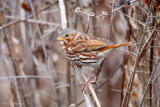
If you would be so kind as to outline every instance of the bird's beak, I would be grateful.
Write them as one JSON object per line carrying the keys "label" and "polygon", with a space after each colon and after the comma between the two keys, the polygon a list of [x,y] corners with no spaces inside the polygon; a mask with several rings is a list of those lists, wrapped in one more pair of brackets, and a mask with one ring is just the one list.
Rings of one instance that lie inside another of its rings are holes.
{"label": "bird's beak", "polygon": [[57,41],[63,41],[65,39],[59,36],[57,39]]}

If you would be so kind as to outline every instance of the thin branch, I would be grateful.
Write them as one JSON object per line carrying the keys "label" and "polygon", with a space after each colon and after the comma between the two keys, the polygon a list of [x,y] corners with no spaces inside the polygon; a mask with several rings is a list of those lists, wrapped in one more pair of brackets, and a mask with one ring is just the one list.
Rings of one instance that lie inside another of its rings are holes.
{"label": "thin branch", "polygon": [[[135,75],[137,66],[139,62],[139,58],[140,58],[143,52],[146,48],[147,45],[154,35],[155,30],[156,26],[155,27],[152,32],[147,39],[146,42],[142,47],[136,58],[136,61],[134,65],[132,73],[130,77],[129,84],[127,87],[129,93],[131,92],[132,88]],[[127,98],[126,106],[128,106],[130,97],[130,94],[129,95],[128,93]],[[125,103],[122,103],[123,107],[124,105],[123,104]],[[125,98],[124,97],[124,99],[125,99]]]}
{"label": "thin branch", "polygon": [[[18,91],[17,96],[18,100],[20,104],[20,107],[22,107],[21,103],[22,104],[23,102],[25,106],[28,107],[29,106],[27,100],[26,96],[25,95],[22,83],[23,82],[19,79],[15,79],[16,82],[15,83],[17,93]],[[14,51],[11,49],[13,49],[11,43],[12,45],[10,38],[8,34],[7,35],[4,29],[1,29],[2,33],[4,36],[5,38],[6,36],[6,42],[8,50],[10,54],[10,56],[15,56],[14,55]],[[14,72],[16,76],[19,76],[21,71],[19,65],[18,61],[15,59],[14,59],[11,57],[11,61],[13,66]],[[5,23],[5,19],[4,16],[5,16],[1,11],[0,15],[0,19],[2,26],[2,28]],[[22,89],[20,89],[21,86]]]}
{"label": "thin branch", "polygon": [[112,36],[112,29],[113,23],[114,13],[113,9],[114,11],[115,6],[114,3],[115,5],[115,0],[113,0],[111,6],[111,15],[110,24],[110,28],[109,33],[108,40],[110,40]]}
{"label": "thin branch", "polygon": [[160,61],[160,58],[159,58],[157,63],[149,79],[146,87],[143,94],[142,99],[140,103],[140,106],[138,107],[142,107],[142,106],[146,93],[148,87],[151,82],[155,72],[156,72],[157,67]]}
{"label": "thin branch", "polygon": [[49,8],[57,3],[55,0],[54,2],[53,2],[40,10],[27,17],[26,19],[15,21],[4,25],[0,27],[0,29],[5,29],[13,25],[18,24],[18,23],[27,21],[27,19],[31,18],[35,15],[36,15]]}
{"label": "thin branch", "polygon": [[38,76],[32,75],[29,75],[25,76],[12,76],[4,77],[0,77],[0,81],[2,79],[14,79],[27,78],[38,78],[51,79],[53,77],[49,76]]}
{"label": "thin branch", "polygon": [[[41,20],[27,19],[26,22],[33,23],[37,23],[42,25],[55,26],[59,26],[60,24],[46,21]],[[26,20],[24,18],[11,16],[6,15],[6,18],[10,19],[21,20]]]}
{"label": "thin branch", "polygon": [[[97,18],[93,18],[93,35],[97,37]],[[95,14],[96,17],[97,15],[97,1],[96,0],[92,0],[92,9]]]}
{"label": "thin branch", "polygon": [[[47,66],[47,71],[51,77],[49,80],[50,80],[52,89],[53,95],[56,100],[55,104],[56,102],[56,107],[58,107],[57,97],[56,88],[54,85],[55,84],[53,80],[53,77],[50,75],[52,75],[50,69],[49,71],[50,66],[49,68],[49,62],[48,57],[46,61],[45,59],[46,68]],[[32,58],[34,63],[36,67],[39,67],[39,64],[36,57],[33,55],[32,54]]]}
{"label": "thin branch", "polygon": [[[153,32],[155,29],[156,28],[154,25],[154,30],[153,29],[151,34],[150,37],[149,37],[147,42],[143,44],[142,44],[143,42],[143,38],[142,40],[141,38],[140,45],[139,47],[142,47],[142,45],[143,45],[143,48],[141,48],[141,50],[138,49],[138,53],[139,52],[136,58],[136,61],[134,65],[133,71],[130,77],[130,79],[127,85],[127,90],[130,86],[129,92],[131,92],[132,85],[134,80],[134,77],[136,72],[136,68],[139,62],[140,56],[141,58],[142,53],[145,49],[145,48],[147,45],[152,36],[152,34],[155,32]],[[127,97],[127,104],[128,106],[130,95],[131,94],[126,94],[124,98],[123,99],[122,105],[121,106],[123,107],[125,105],[125,101]],[[151,10],[150,8],[149,14],[148,16],[147,17],[147,19],[145,25],[143,25],[144,29],[144,30],[142,31],[146,31],[148,22],[148,20],[149,22],[148,17],[149,16],[151,12]],[[145,33],[145,32],[142,34],[142,38],[144,37]],[[137,22],[139,22],[138,20]]]}

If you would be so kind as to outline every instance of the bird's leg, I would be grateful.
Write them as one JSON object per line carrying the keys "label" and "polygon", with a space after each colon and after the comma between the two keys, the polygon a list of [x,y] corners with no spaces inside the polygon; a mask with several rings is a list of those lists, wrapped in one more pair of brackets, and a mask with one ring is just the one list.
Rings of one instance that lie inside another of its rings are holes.
{"label": "bird's leg", "polygon": [[89,81],[93,72],[93,70],[91,70],[91,71],[86,82],[81,84],[82,86],[82,92],[86,86],[87,85],[91,82]]}
{"label": "bird's leg", "polygon": [[96,72],[95,75],[94,79],[91,81],[89,82],[92,84],[96,84],[96,82],[98,78],[100,71],[101,73],[102,66],[104,61],[102,61],[102,62],[99,67],[98,67]]}
{"label": "bird's leg", "polygon": [[74,69],[75,67],[74,68],[75,64],[75,63],[71,62],[71,65]]}
{"label": "bird's leg", "polygon": [[97,67],[97,71],[93,80],[91,81],[89,81],[94,70],[93,68],[91,71],[91,73],[90,73],[88,78],[86,82],[82,84],[82,91],[83,91],[86,85],[89,84],[96,84],[96,82],[98,78],[100,72],[102,68],[103,62],[105,61],[102,61],[102,62],[98,68]]}

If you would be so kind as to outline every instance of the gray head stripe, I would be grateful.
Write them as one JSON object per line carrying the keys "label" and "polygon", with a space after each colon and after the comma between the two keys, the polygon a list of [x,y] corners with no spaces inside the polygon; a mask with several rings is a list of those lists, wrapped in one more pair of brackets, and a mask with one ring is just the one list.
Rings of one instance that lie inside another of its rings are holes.
{"label": "gray head stripe", "polygon": [[60,34],[60,35],[64,35],[68,34],[69,35],[77,32],[74,30],[72,30],[68,28],[67,28],[63,30],[62,30]]}

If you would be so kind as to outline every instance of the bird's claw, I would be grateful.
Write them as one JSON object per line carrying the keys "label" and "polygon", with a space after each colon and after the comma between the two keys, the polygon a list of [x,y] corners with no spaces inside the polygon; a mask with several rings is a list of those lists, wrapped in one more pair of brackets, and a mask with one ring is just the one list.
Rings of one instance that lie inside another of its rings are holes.
{"label": "bird's claw", "polygon": [[86,86],[89,84],[92,84],[93,85],[97,84],[96,81],[88,81],[86,82],[81,84],[82,88],[82,93],[84,90],[85,88],[86,90]]}

